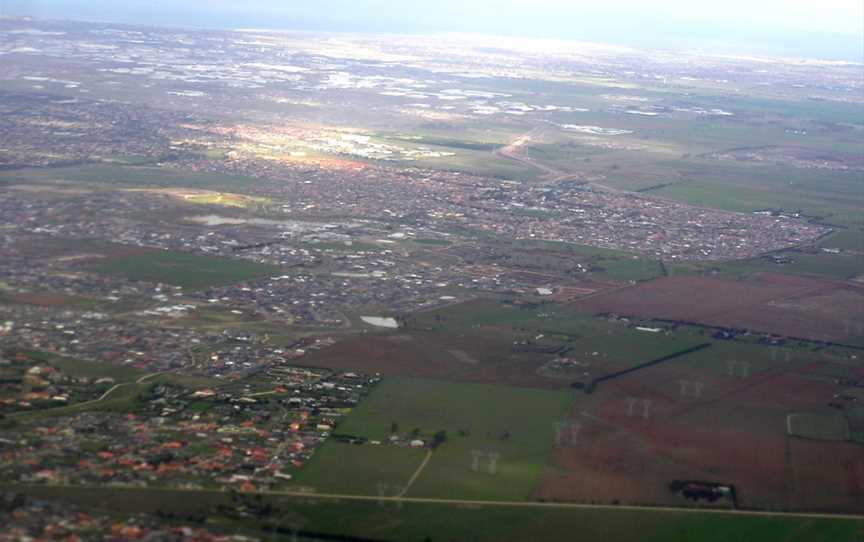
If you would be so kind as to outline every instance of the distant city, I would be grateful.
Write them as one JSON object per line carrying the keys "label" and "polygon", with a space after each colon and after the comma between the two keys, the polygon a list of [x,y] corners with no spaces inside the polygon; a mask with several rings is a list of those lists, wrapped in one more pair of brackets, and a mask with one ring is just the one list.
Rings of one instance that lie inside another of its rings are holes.
{"label": "distant city", "polygon": [[571,540],[575,531],[589,540],[756,540],[858,540],[864,520],[864,190],[864,88],[860,63],[625,47],[550,39],[446,35],[191,29],[177,27],[5,17],[0,20],[0,493],[0,540]]}

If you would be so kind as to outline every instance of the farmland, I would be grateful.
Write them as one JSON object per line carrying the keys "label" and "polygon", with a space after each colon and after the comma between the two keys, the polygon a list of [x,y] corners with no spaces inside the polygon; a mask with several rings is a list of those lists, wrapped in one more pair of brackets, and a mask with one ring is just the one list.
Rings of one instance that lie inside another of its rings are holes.
{"label": "farmland", "polygon": [[[711,480],[736,486],[738,506],[773,509],[854,509],[861,496],[862,468],[860,448],[837,423],[844,418],[827,405],[844,389],[838,380],[826,378],[830,374],[853,374],[838,358],[835,365],[818,353],[720,342],[713,347],[602,384],[594,394],[577,396],[571,411],[563,445],[556,448],[550,460],[550,467],[535,493],[538,498],[627,503],[656,502],[679,506],[688,501],[668,490],[670,480]],[[813,462],[817,453],[836,458],[834,462],[816,467]],[[787,432],[791,421],[795,434]]]}
{"label": "farmland", "polygon": [[[207,523],[212,526],[229,525],[232,529],[254,533],[281,526],[286,536],[296,533],[353,534],[379,540],[422,541],[434,533],[445,539],[469,537],[479,541],[514,541],[569,540],[576,531],[581,539],[589,542],[611,540],[660,542],[666,540],[690,542],[737,540],[748,542],[798,539],[816,542],[855,542],[862,526],[860,521],[840,519],[772,516],[722,516],[706,512],[654,511],[604,509],[528,508],[480,505],[470,506],[406,501],[397,507],[386,501],[356,501],[271,494],[262,497],[261,503],[273,507],[272,517],[227,520],[215,518]],[[15,487],[32,495],[55,499],[71,498],[76,501],[119,511],[143,511],[171,510],[181,518],[244,502],[254,504],[255,500],[219,492],[201,492],[105,488]]]}
{"label": "farmland", "polygon": [[[364,495],[397,496],[403,489],[423,460],[426,451],[403,447],[376,445],[359,445],[335,442],[327,442],[296,478],[296,488],[311,493],[326,493]],[[347,424],[338,428],[340,434],[353,430]],[[346,471],[356,473],[350,476],[345,475]]]}
{"label": "farmland", "polygon": [[[322,492],[374,494],[372,479],[391,489],[406,489],[409,497],[444,497],[470,499],[525,500],[530,495],[554,439],[554,421],[563,415],[569,397],[566,393],[474,384],[451,383],[432,380],[393,378],[386,381],[336,430],[341,434],[365,437],[386,444],[357,446],[337,445],[323,453],[297,481],[302,486],[311,486]],[[403,433],[429,442],[438,431],[446,431],[447,440],[431,453],[431,460],[410,488],[405,486],[424,455],[416,450],[386,445],[390,435]],[[363,466],[363,477],[342,477],[334,482],[332,474],[345,467],[345,461]],[[486,455],[474,466],[472,453],[476,451],[496,455],[494,468]]]}
{"label": "farmland", "polygon": [[[39,502],[20,508],[16,490],[94,510],[108,525],[115,514],[146,514],[151,525],[181,523],[258,539],[387,541],[496,540],[859,542],[864,533],[864,201],[860,64],[643,49],[510,38],[202,30],[0,18],[0,177],[0,517],[43,537]],[[60,504],[52,530],[85,516]]]}
{"label": "farmland", "polygon": [[674,353],[700,343],[700,337],[689,334],[666,335],[641,332],[627,325],[580,314],[567,304],[553,303],[519,306],[494,299],[480,299],[429,312],[418,313],[409,318],[407,327],[397,332],[345,338],[330,349],[308,356],[304,363],[321,367],[360,367],[369,372],[379,372],[385,375],[446,379],[452,381],[506,384],[513,386],[558,389],[569,385],[571,381],[552,378],[539,374],[539,369],[554,356],[551,352],[567,349],[567,356],[578,358],[591,365],[591,371],[599,375]]}
{"label": "farmland", "polygon": [[787,424],[788,432],[792,435],[819,440],[833,440],[842,441],[850,439],[849,422],[841,415],[834,415],[794,414],[790,414],[787,420]]}
{"label": "farmland", "polygon": [[661,279],[575,303],[576,308],[593,313],[612,313],[687,322],[697,322],[720,327],[749,329],[791,337],[863,344],[862,327],[864,323],[864,290],[849,283],[826,281],[773,274],[760,274],[749,279],[736,281],[712,278],[692,277],[676,277]]}
{"label": "farmland", "polygon": [[254,180],[242,176],[208,173],[197,173],[169,168],[153,166],[127,166],[108,163],[110,164],[92,164],[44,169],[22,169],[0,172],[0,181],[10,184],[54,183],[61,181],[83,185],[98,184],[114,185],[119,188],[145,188],[180,187],[196,189],[221,190],[243,192],[254,185]]}

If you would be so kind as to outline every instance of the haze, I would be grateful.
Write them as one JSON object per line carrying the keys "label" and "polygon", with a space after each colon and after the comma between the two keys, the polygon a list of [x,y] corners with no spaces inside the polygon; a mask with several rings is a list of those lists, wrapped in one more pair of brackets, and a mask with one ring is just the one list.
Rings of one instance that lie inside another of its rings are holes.
{"label": "haze", "polygon": [[721,4],[665,0],[657,2],[640,2],[633,0],[614,0],[602,3],[558,0],[511,0],[503,2],[488,0],[441,0],[433,4],[376,0],[330,0],[286,3],[273,0],[254,0],[240,4],[222,0],[203,3],[192,0],[111,2],[103,0],[51,0],[45,1],[7,0],[4,12],[11,15],[29,15],[48,18],[64,18],[222,28],[248,27],[332,31],[417,33],[442,32],[460,32],[551,37],[568,39],[601,41],[640,47],[700,49],[709,52],[752,53],[794,57],[812,57],[858,61],[862,60],[862,2],[854,0],[830,0],[821,2],[769,0],[757,3],[735,0]]}

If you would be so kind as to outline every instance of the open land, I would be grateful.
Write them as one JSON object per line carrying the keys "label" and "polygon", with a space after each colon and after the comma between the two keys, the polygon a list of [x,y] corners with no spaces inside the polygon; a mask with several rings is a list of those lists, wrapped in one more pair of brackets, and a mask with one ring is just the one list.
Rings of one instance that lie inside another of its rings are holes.
{"label": "open land", "polygon": [[194,30],[0,18],[0,458],[0,524],[16,536],[82,535],[108,529],[120,540],[144,536],[309,540],[351,536],[358,540],[604,540],[801,540],[855,542],[864,534],[864,174],[860,64],[645,51],[578,43],[514,42],[488,37],[325,35],[286,32]]}
{"label": "open land", "polygon": [[574,302],[581,310],[684,322],[694,322],[717,327],[746,329],[789,337],[803,337],[808,339],[861,344],[864,339],[864,313],[860,310],[864,302],[864,288],[850,283],[775,274],[757,274],[744,281],[699,277],[675,276],[643,283],[632,287]]}

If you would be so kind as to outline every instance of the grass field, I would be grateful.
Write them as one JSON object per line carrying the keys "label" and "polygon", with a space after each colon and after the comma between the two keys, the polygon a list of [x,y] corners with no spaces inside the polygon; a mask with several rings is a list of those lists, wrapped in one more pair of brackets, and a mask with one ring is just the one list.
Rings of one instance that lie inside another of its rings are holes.
{"label": "grass field", "polygon": [[861,225],[844,230],[839,230],[824,239],[818,246],[828,248],[836,248],[864,252],[864,230]]}
{"label": "grass field", "polygon": [[21,423],[46,418],[68,416],[84,412],[97,411],[104,411],[122,413],[127,413],[138,403],[140,399],[151,387],[153,383],[138,384],[134,383],[120,383],[105,400],[74,404],[67,406],[31,411],[23,411],[11,414],[7,418],[10,423]]}
{"label": "grass field", "polygon": [[131,381],[142,376],[146,373],[136,368],[125,366],[117,366],[104,363],[86,361],[50,353],[24,349],[14,351],[25,355],[36,363],[46,363],[56,367],[70,376],[77,377],[97,378],[110,377],[119,382]]}
{"label": "grass field", "polygon": [[438,333],[454,333],[472,326],[511,326],[518,334],[535,336],[540,333],[549,340],[565,340],[572,349],[569,355],[595,357],[597,362],[609,361],[626,364],[637,364],[681,350],[704,341],[704,337],[671,335],[641,332],[619,323],[614,323],[579,312],[567,305],[550,303],[530,308],[509,305],[492,299],[480,299],[415,316],[420,325],[432,326]]}
{"label": "grass field", "polygon": [[149,253],[121,256],[98,262],[92,268],[96,272],[123,277],[127,279],[169,284],[189,289],[197,289],[228,284],[273,275],[279,272],[279,268],[246,261],[170,251],[157,251]]}
{"label": "grass field", "polygon": [[153,188],[160,187],[180,187],[241,192],[256,185],[256,180],[246,177],[214,173],[197,173],[163,167],[124,166],[116,164],[90,164],[70,167],[21,169],[0,172],[0,182],[15,183],[51,182],[62,181],[119,185],[119,187]]}
{"label": "grass field", "polygon": [[674,185],[653,191],[650,193],[663,197],[677,200],[699,206],[716,208],[733,211],[746,212],[769,208],[779,208],[792,211],[803,210],[806,214],[818,216],[844,223],[853,220],[856,208],[840,203],[823,202],[809,194],[793,195],[781,192],[777,193],[761,188],[742,186],[732,187],[714,183],[700,181]]}
{"label": "grass field", "polygon": [[[531,182],[537,180],[541,172],[534,168],[496,156],[489,151],[484,151],[468,149],[456,149],[449,147],[437,147],[431,146],[433,150],[455,152],[454,156],[435,158],[424,158],[419,163],[424,167],[446,171],[452,171],[500,179],[524,182]],[[417,167],[417,161],[403,162],[395,162],[405,167]]]}
{"label": "grass field", "polygon": [[[566,393],[477,384],[455,383],[424,379],[388,378],[337,428],[337,432],[383,441],[390,436],[391,424],[396,423],[400,435],[415,434],[428,441],[440,430],[446,431],[448,440],[434,452],[428,465],[408,492],[408,496],[522,500],[529,497],[553,443],[554,423],[564,415],[569,400]],[[423,451],[366,444],[358,446],[332,444],[326,447],[298,477],[298,484],[317,488],[326,487],[333,491],[368,493],[381,483],[389,487],[405,485],[423,458]],[[500,454],[494,473],[490,473],[488,459],[482,459],[476,473],[472,468],[472,450]]]}
{"label": "grass field", "polygon": [[670,366],[678,367],[689,372],[703,372],[719,376],[728,375],[730,370],[728,362],[739,362],[746,361],[748,365],[748,374],[756,375],[780,364],[788,368],[798,367],[811,361],[814,355],[806,348],[797,348],[793,346],[779,347],[771,347],[743,341],[713,341],[713,347],[694,352],[682,357],[668,362]]}
{"label": "grass field", "polygon": [[[226,527],[231,532],[262,535],[268,527],[288,527],[308,533],[359,536],[369,539],[408,542],[464,540],[483,542],[539,542],[555,541],[604,542],[793,542],[858,542],[864,531],[864,522],[848,519],[716,515],[704,512],[650,511],[603,509],[550,509],[452,505],[407,502],[396,508],[393,503],[355,502],[267,495],[259,500],[273,507],[273,511],[264,518],[234,519],[207,519],[210,525]],[[160,490],[156,489],[89,488],[38,486],[8,486],[10,490],[19,491],[38,498],[67,500],[123,513],[171,511],[182,518],[189,513],[213,517],[209,512],[219,505],[233,506],[239,498],[223,492]],[[247,501],[255,502],[255,496],[246,496]],[[287,528],[282,536],[292,536]]]}
{"label": "grass field", "polygon": [[[1,352],[11,358],[22,356],[27,359],[22,365],[26,368],[40,366],[49,366],[58,369],[64,376],[76,379],[86,378],[92,381],[102,378],[109,378],[114,380],[98,384],[74,384],[64,389],[68,399],[59,407],[57,403],[49,404],[39,404],[34,408],[19,409],[15,412],[7,412],[6,417],[11,424],[24,420],[62,415],[97,408],[110,408],[130,405],[143,386],[133,385],[134,381],[146,374],[142,371],[130,367],[109,365],[104,363],[80,360],[51,353],[25,349],[9,349]],[[94,402],[109,390],[113,390],[105,401]]]}
{"label": "grass field", "polygon": [[821,414],[807,413],[797,413],[788,415],[787,424],[787,431],[792,435],[815,440],[850,440],[850,435],[849,421],[840,413]]}
{"label": "grass field", "polygon": [[[424,450],[382,445],[356,445],[337,442],[331,439],[320,448],[309,462],[297,475],[295,481],[299,486],[312,489],[320,493],[340,493],[345,494],[394,496],[400,493],[422,461],[425,454]],[[343,433],[349,429],[340,425],[336,432]]]}
{"label": "grass field", "polygon": [[667,182],[682,177],[689,180],[649,191],[649,194],[674,199],[701,206],[746,212],[768,208],[780,208],[790,211],[800,210],[811,216],[819,216],[832,223],[847,224],[861,219],[859,211],[864,202],[860,174],[849,172],[827,172],[804,170],[786,167],[718,162],[698,163],[661,164],[656,167],[667,167],[678,173],[667,175]]}
{"label": "grass field", "polygon": [[716,265],[721,273],[733,276],[743,277],[760,272],[775,272],[806,275],[822,276],[822,277],[845,280],[864,274],[864,253],[856,254],[843,254],[786,252],[785,255],[792,259],[791,263],[779,265],[762,258],[725,262]]}
{"label": "grass field", "polygon": [[[564,258],[568,261],[581,263],[589,270],[592,277],[617,281],[633,281],[648,280],[662,275],[662,270],[658,261],[627,252],[562,242],[548,241],[519,240],[512,245],[514,250],[531,250],[529,257],[533,265],[543,266],[546,259],[550,256],[558,258]],[[536,252],[537,250],[546,251],[548,255]]]}
{"label": "grass field", "polygon": [[72,296],[60,294],[48,294],[28,292],[18,292],[10,290],[4,290],[0,285],[0,304],[13,305],[32,305],[42,307],[63,307],[74,308],[84,310],[96,310],[105,308],[105,304],[97,300],[79,296]]}

